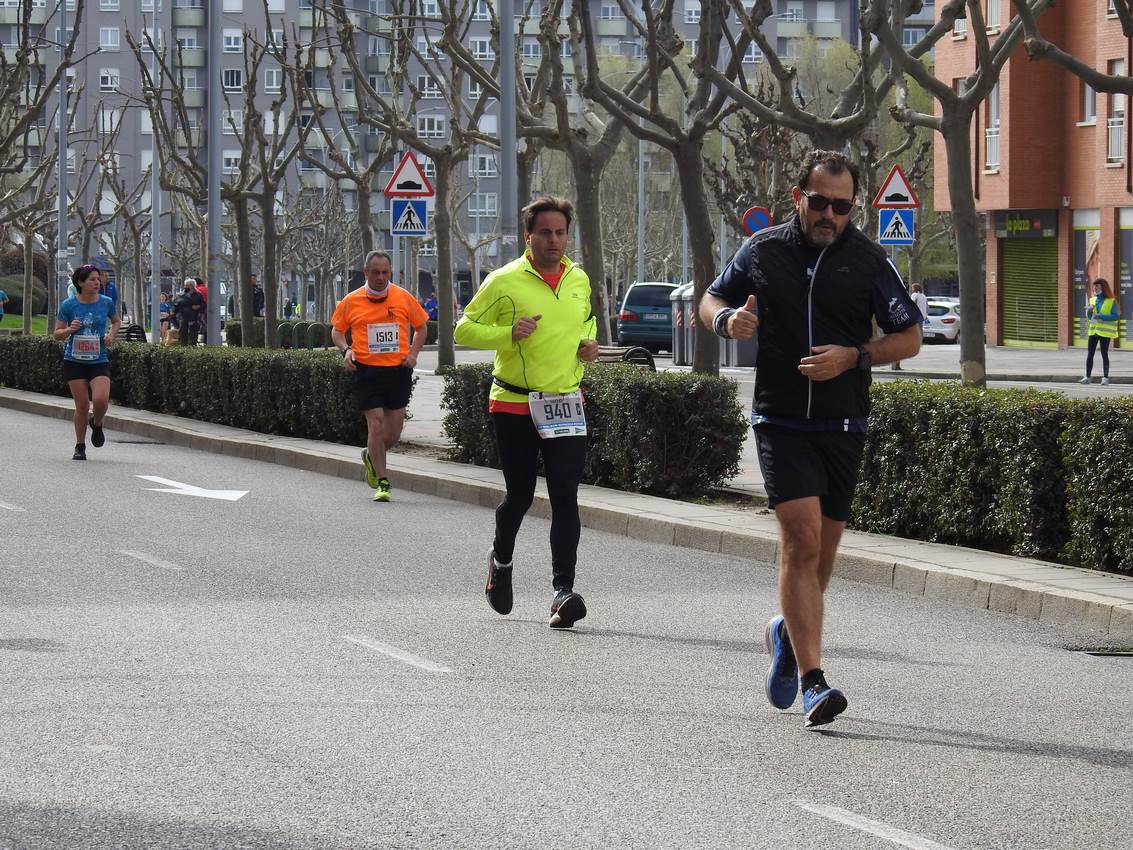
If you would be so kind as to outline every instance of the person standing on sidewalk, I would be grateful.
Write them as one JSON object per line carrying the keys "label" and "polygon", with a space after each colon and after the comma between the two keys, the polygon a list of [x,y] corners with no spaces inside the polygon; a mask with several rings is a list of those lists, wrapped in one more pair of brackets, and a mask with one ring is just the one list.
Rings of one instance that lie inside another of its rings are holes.
{"label": "person standing on sidewalk", "polygon": [[[367,483],[374,489],[373,502],[390,502],[391,486],[387,471],[387,452],[399,441],[412,388],[413,370],[426,337],[427,315],[411,293],[392,283],[392,263],[390,255],[383,251],[370,251],[364,266],[365,284],[345,296],[333,312],[331,338],[343,355],[343,368],[354,374],[354,395],[367,424],[367,447],[362,453]],[[349,343],[346,337],[348,330],[352,336]]]}
{"label": "person standing on sidewalk", "polygon": [[63,376],[74,401],[74,428],[76,439],[72,460],[86,460],[86,432],[89,424],[92,444],[96,448],[104,445],[105,439],[102,423],[109,405],[111,385],[108,346],[113,343],[120,325],[120,319],[111,298],[100,293],[100,276],[95,266],[87,263],[72,273],[72,282],[77,294],[66,299],[59,306],[53,335],[56,340],[65,341],[63,357]]}
{"label": "person standing on sidewalk", "polygon": [[488,555],[488,574],[485,593],[491,609],[505,616],[513,607],[512,573],[515,539],[535,493],[538,457],[542,455],[552,511],[550,539],[553,592],[549,625],[553,628],[569,628],[586,615],[585,601],[574,589],[580,522],[576,493],[583,474],[587,444],[585,415],[579,386],[585,363],[597,360],[596,321],[590,306],[590,280],[584,271],[565,256],[574,206],[565,199],[541,196],[521,211],[527,245],[524,255],[489,274],[454,329],[456,343],[495,351],[489,410],[506,485],[505,498],[496,510],[494,543]]}
{"label": "person standing on sidewalk", "polygon": [[[701,299],[699,317],[721,337],[743,339],[759,336],[752,421],[770,506],[774,509],[780,530],[779,596],[783,614],[770,619],[764,635],[772,661],[766,680],[766,695],[773,706],[783,711],[795,703],[801,685],[807,727],[829,723],[849,705],[843,693],[827,684],[821,665],[824,594],[831,577],[838,545],[849,515],[865,442],[872,366],[909,358],[920,351],[922,318],[885,252],[850,222],[858,186],[858,168],[841,153],[818,150],[806,154],[791,192],[797,213],[786,223],[758,232],[742,245]],[[871,341],[873,319],[885,335]]]}
{"label": "person standing on sidewalk", "polygon": [[1100,344],[1103,368],[1102,385],[1109,385],[1109,348],[1112,340],[1118,337],[1119,314],[1110,284],[1106,279],[1096,278],[1093,282],[1094,298],[1087,304],[1088,332],[1088,350],[1084,377],[1078,383],[1083,384],[1090,384],[1095,352]]}

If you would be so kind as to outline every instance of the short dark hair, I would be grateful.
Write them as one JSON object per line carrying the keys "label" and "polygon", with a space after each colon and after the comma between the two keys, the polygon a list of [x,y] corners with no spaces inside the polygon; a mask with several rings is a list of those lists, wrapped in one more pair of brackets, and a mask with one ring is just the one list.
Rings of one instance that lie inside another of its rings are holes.
{"label": "short dark hair", "polygon": [[364,268],[368,267],[371,261],[376,258],[383,258],[387,260],[392,268],[392,257],[388,252],[379,249],[377,250],[372,250],[366,255],[364,263]]}
{"label": "short dark hair", "polygon": [[574,210],[573,204],[569,200],[553,196],[541,196],[522,208],[522,219],[525,233],[531,233],[533,229],[538,214],[545,212],[555,212],[563,214],[566,220],[568,229],[572,222]]}
{"label": "short dark hair", "polygon": [[92,264],[84,264],[74,270],[71,277],[73,285],[78,289],[82,283],[89,277],[91,273],[99,273],[97,267]]}
{"label": "short dark hair", "polygon": [[849,171],[853,181],[853,194],[857,195],[859,184],[859,168],[845,155],[836,151],[820,150],[816,149],[807,153],[802,163],[796,185],[801,189],[806,189],[810,175],[814,169],[820,167],[828,173],[834,175]]}
{"label": "short dark hair", "polygon": [[199,285],[204,285],[204,280],[200,277],[194,277],[194,282],[195,280],[196,285],[201,286]]}

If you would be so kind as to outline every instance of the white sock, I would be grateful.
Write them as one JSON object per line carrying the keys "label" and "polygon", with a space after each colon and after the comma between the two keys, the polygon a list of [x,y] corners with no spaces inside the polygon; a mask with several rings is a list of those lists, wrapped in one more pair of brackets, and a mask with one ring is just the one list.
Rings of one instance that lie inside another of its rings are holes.
{"label": "white sock", "polygon": [[504,563],[500,562],[493,554],[493,563],[495,567],[500,568],[512,568],[512,562]]}

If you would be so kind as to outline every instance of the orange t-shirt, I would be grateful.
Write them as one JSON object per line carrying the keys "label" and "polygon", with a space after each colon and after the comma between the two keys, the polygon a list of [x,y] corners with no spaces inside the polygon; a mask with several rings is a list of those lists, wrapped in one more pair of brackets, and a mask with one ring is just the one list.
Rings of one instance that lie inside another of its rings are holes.
{"label": "orange t-shirt", "polygon": [[390,283],[387,297],[380,300],[367,297],[365,285],[349,293],[337,306],[332,317],[332,325],[341,333],[351,330],[355,360],[360,363],[376,366],[398,366],[409,352],[409,327],[420,328],[422,333],[428,319],[427,313],[407,290]]}

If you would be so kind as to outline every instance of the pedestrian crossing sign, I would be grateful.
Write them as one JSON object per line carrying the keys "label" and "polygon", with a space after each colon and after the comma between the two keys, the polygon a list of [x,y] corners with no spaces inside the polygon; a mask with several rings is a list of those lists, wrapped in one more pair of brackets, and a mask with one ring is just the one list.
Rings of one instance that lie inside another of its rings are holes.
{"label": "pedestrian crossing sign", "polygon": [[391,198],[391,224],[390,233],[394,236],[414,236],[419,237],[427,235],[426,219],[427,215],[427,202],[423,199],[397,198]]}
{"label": "pedestrian crossing sign", "polygon": [[879,244],[886,245],[913,245],[915,236],[915,209],[884,208],[879,210]]}

